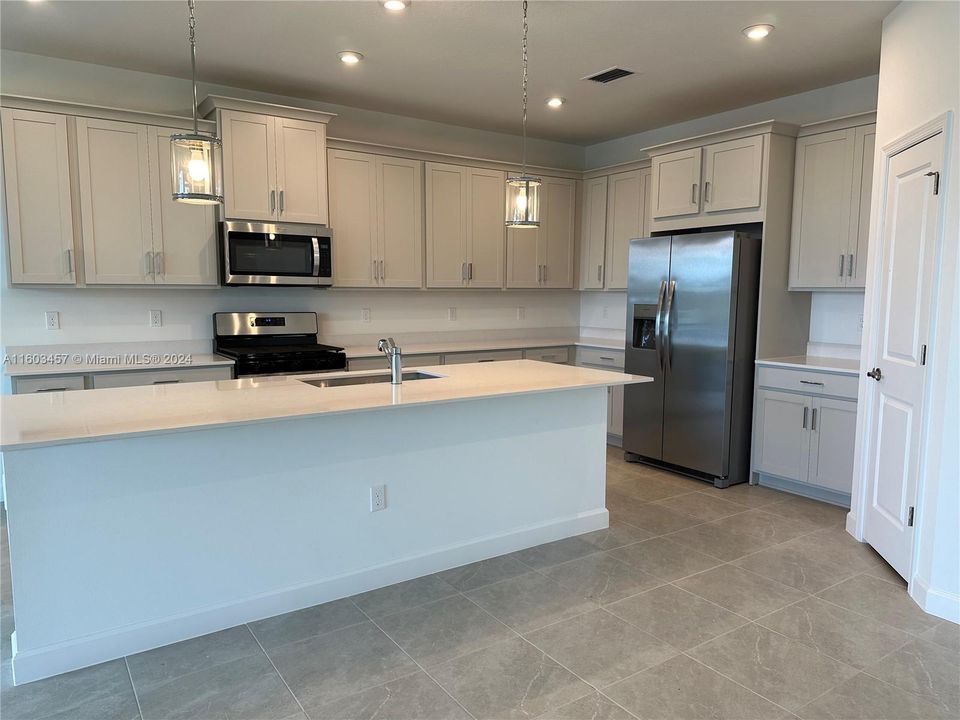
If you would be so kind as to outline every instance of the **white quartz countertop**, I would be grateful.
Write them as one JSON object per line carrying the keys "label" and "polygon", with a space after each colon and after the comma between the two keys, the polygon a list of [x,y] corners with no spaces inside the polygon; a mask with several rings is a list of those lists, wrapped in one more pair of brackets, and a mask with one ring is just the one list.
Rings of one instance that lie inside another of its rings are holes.
{"label": "white quartz countertop", "polygon": [[197,368],[234,365],[234,359],[211,353],[182,353],[178,352],[158,353],[152,351],[132,353],[94,352],[46,352],[9,354],[4,365],[4,373],[11,377],[62,375],[97,373]]}
{"label": "white quartz countertop", "polygon": [[416,371],[438,376],[430,379],[409,380],[395,387],[386,382],[370,384],[320,388],[301,382],[308,379],[384,374],[380,371],[288,376],[17,395],[0,397],[0,451],[181,431],[200,428],[264,422],[293,418],[388,409],[483,398],[648,382],[652,378],[529,360],[423,367]]}
{"label": "white quartz countertop", "polygon": [[756,364],[763,366],[796,368],[825,371],[856,375],[859,371],[859,361],[850,359],[820,357],[804,355],[755,360]]}
{"label": "white quartz countertop", "polygon": [[[404,355],[436,354],[464,352],[540,348],[567,347],[579,346],[624,351],[624,342],[599,338],[593,339],[589,338],[571,339],[567,338],[539,339],[529,339],[469,340],[426,343],[400,344]],[[381,354],[376,347],[376,343],[349,346],[344,349],[347,358],[375,357]]]}

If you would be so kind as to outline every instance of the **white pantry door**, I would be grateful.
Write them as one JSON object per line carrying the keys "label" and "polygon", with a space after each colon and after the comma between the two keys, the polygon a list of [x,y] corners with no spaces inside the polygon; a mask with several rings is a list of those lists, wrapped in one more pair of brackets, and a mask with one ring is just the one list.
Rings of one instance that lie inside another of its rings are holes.
{"label": "white pantry door", "polygon": [[929,342],[931,299],[938,232],[938,221],[941,195],[935,195],[935,181],[942,170],[943,137],[942,132],[891,157],[883,191],[884,207],[880,228],[881,276],[877,313],[878,332],[872,357],[880,376],[867,380],[873,414],[868,432],[869,454],[866,470],[867,496],[864,539],[902,576],[909,576],[914,539],[911,514],[915,505],[920,461],[926,373],[924,348]]}

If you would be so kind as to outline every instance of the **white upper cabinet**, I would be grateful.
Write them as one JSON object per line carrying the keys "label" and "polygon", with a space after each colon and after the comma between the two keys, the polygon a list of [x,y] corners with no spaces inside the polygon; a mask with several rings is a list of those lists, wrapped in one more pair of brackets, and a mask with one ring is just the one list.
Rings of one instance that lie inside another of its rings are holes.
{"label": "white upper cabinet", "polygon": [[145,125],[96,119],[76,118],[78,174],[85,278],[87,284],[153,284],[154,270],[152,261],[153,233],[151,214],[148,129]]}
{"label": "white upper cabinet", "polygon": [[428,162],[425,166],[426,206],[426,287],[485,287],[498,288],[503,286],[505,175],[499,171]]}
{"label": "white upper cabinet", "polygon": [[605,287],[609,289],[626,289],[627,285],[629,247],[630,240],[643,236],[644,199],[647,176],[643,171],[638,170],[610,176],[608,196],[606,252],[605,263],[607,277]]}
{"label": "white upper cabinet", "polygon": [[678,216],[697,214],[700,210],[700,196],[702,148],[697,147],[655,156],[652,161],[653,205],[651,213],[652,218],[668,218]]}
{"label": "white upper cabinet", "polygon": [[752,136],[706,146],[703,150],[703,173],[702,206],[705,213],[759,208],[761,203],[761,185],[763,142],[763,136]]}
{"label": "white upper cabinet", "polygon": [[2,113],[2,137],[10,279],[14,283],[74,284],[76,280],[73,252],[74,243],[71,193],[69,172],[67,118],[58,114],[3,108]]}
{"label": "white upper cabinet", "polygon": [[540,190],[540,226],[536,228],[509,228],[507,235],[507,288],[570,288],[573,284],[573,260],[576,202],[576,181],[564,178],[544,177]]}
{"label": "white upper cabinet", "polygon": [[174,201],[172,195],[170,135],[182,131],[170,128],[148,127],[149,147],[154,280],[157,284],[214,286],[218,284],[216,211],[214,206],[192,204]]}
{"label": "white upper cabinet", "polygon": [[[837,127],[843,121],[829,121],[804,128],[797,140],[792,223],[789,285],[791,289],[838,289],[863,287],[867,244],[875,133],[874,123]],[[856,117],[846,122],[856,122]],[[872,113],[865,118],[872,120]]]}
{"label": "white upper cabinet", "polygon": [[326,176],[326,123],[225,109],[218,112],[223,144],[224,199],[224,216],[231,219],[296,222],[327,225],[328,219]]}
{"label": "white upper cabinet", "polygon": [[380,274],[381,284],[388,287],[409,287],[420,288],[423,284],[423,261],[424,247],[423,224],[423,164],[419,161],[390,157],[376,156],[377,220],[379,257],[381,261]]}
{"label": "white upper cabinet", "polygon": [[607,212],[608,178],[604,176],[584,181],[583,186],[581,245],[581,289],[602,289],[604,284],[603,269],[604,271]]}

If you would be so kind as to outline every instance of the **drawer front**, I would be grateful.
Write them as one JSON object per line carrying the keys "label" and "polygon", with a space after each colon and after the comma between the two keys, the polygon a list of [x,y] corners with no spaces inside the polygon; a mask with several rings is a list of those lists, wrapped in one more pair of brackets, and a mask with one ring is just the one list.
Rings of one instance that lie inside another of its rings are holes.
{"label": "drawer front", "polygon": [[85,375],[67,375],[65,376],[54,376],[15,378],[13,383],[14,389],[14,394],[23,394],[45,392],[51,392],[71,390],[83,390],[85,386]]}
{"label": "drawer front", "polygon": [[569,347],[554,347],[552,348],[533,348],[524,350],[523,355],[524,359],[565,364],[569,362]]}
{"label": "drawer front", "polygon": [[228,365],[223,367],[195,368],[108,373],[93,375],[93,385],[95,389],[163,384],[172,384],[203,381],[227,380],[232,378],[232,370]]}
{"label": "drawer front", "polygon": [[806,370],[759,366],[757,370],[757,386],[766,387],[813,395],[826,395],[857,400],[858,376],[834,374]]}
{"label": "drawer front", "polygon": [[624,369],[624,351],[584,347],[579,347],[577,350],[577,363],[620,370]]}
{"label": "drawer front", "polygon": [[[348,360],[348,371],[375,370],[389,370],[389,365],[385,357],[365,357]],[[441,356],[438,354],[422,354],[420,355],[402,355],[402,363],[404,368],[441,365]]]}
{"label": "drawer front", "polygon": [[498,350],[494,351],[444,354],[444,364],[455,364],[515,360],[523,359],[523,352],[520,350]]}

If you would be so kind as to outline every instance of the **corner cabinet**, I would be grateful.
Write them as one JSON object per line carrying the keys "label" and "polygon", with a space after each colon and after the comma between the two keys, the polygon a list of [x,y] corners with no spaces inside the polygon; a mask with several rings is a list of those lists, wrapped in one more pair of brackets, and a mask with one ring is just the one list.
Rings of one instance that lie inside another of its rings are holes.
{"label": "corner cabinet", "polygon": [[0,113],[2,124],[2,137],[10,274],[10,281],[15,284],[74,284],[76,280],[74,253],[73,205],[70,182],[67,117],[60,114],[5,108]]}
{"label": "corner cabinet", "polygon": [[507,230],[507,288],[571,288],[573,284],[576,199],[576,181],[571,179],[543,177],[540,192],[540,226],[536,228],[511,228]]}
{"label": "corner cabinet", "polygon": [[793,368],[758,366],[755,399],[753,442],[753,472],[759,475],[760,483],[825,500],[842,503],[849,502],[852,484],[857,407],[856,398],[858,377],[854,375]]}
{"label": "corner cabinet", "polygon": [[864,287],[868,237],[875,142],[875,113],[803,126],[797,139],[792,224],[789,288],[799,290],[824,289],[859,289]]}
{"label": "corner cabinet", "polygon": [[423,283],[423,162],[344,150],[328,150],[328,159],[331,225],[334,229],[334,285],[340,287],[421,287]]}
{"label": "corner cabinet", "polygon": [[505,175],[502,171],[428,162],[424,164],[426,221],[426,287],[431,288],[501,288],[503,284],[503,265],[505,238],[504,212],[505,194]]}
{"label": "corner cabinet", "polygon": [[764,222],[766,208],[767,180],[771,138],[777,135],[795,137],[796,127],[772,121],[768,121],[702,137],[670,143],[645,149],[651,157],[650,228],[652,232],[758,222]]}

